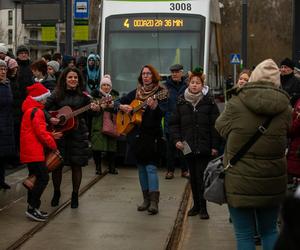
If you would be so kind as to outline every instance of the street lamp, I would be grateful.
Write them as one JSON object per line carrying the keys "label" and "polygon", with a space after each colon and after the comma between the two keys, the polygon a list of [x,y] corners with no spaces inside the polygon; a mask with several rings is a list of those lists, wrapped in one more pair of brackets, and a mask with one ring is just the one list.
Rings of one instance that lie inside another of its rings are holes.
{"label": "street lamp", "polygon": [[247,66],[247,40],[248,16],[248,0],[242,0],[242,36],[241,57],[243,61],[243,68],[246,68]]}

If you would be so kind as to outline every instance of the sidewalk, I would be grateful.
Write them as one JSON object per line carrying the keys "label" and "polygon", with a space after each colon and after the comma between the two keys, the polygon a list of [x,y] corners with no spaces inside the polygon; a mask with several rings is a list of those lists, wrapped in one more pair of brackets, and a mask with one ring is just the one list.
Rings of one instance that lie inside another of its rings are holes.
{"label": "sidewalk", "polygon": [[184,236],[179,249],[184,250],[232,250],[236,249],[236,245],[234,235],[233,227],[231,223],[229,223],[229,216],[227,206],[225,205],[220,206],[212,203],[208,203],[208,212],[210,216],[210,220],[201,220],[198,216],[188,217],[185,225]]}

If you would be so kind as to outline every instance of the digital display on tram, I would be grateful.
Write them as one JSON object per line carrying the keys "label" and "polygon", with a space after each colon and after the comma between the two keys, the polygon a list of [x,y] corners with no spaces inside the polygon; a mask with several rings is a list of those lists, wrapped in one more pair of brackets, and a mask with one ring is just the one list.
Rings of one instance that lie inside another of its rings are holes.
{"label": "digital display on tram", "polygon": [[113,16],[109,17],[109,27],[108,25],[110,31],[160,31],[158,30],[165,31],[169,31],[167,30],[173,31],[180,30],[178,31],[191,30],[200,30],[205,23],[205,18],[200,16],[196,16],[194,17],[190,15],[188,16],[180,16],[176,17],[168,15],[163,16],[126,16],[122,17],[118,16]]}

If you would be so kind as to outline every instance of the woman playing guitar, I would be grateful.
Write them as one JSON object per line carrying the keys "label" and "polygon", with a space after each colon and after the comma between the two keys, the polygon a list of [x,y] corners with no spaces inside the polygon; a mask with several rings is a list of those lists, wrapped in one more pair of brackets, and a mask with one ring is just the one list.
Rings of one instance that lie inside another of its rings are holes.
{"label": "woman playing guitar", "polygon": [[[82,176],[82,167],[87,165],[89,156],[88,149],[88,129],[86,123],[85,118],[82,114],[77,116],[78,125],[66,132],[61,139],[56,142],[64,160],[64,165],[68,165],[71,166],[72,172],[72,179],[73,189],[71,203],[71,208],[78,208],[78,193]],[[96,103],[91,103],[91,99],[84,93],[83,78],[79,70],[73,67],[72,68],[68,67],[62,72],[55,89],[51,95],[47,100],[45,107],[45,109],[49,111],[58,110],[64,106],[68,106],[72,109],[77,110],[84,106],[88,105],[90,102],[90,108],[94,111],[99,111],[100,107]],[[54,194],[51,203],[52,206],[56,206],[59,204],[60,194],[60,186],[62,178],[62,166],[52,172],[52,179],[54,187]],[[52,123],[57,118],[51,118]]]}
{"label": "woman playing guitar", "polygon": [[156,69],[150,65],[142,66],[138,79],[138,87],[120,99],[120,104],[119,109],[129,114],[135,109],[130,105],[135,99],[146,103],[145,109],[142,116],[142,121],[140,125],[135,127],[128,135],[128,142],[136,157],[139,175],[139,179],[144,199],[143,203],[138,207],[138,211],[143,211],[148,210],[149,214],[154,214],[158,213],[159,192],[159,188],[157,170],[157,166],[159,159],[159,140],[162,136],[161,121],[163,115],[167,107],[167,102],[164,100],[158,100],[154,98],[155,94],[164,89],[159,83],[160,77]]}

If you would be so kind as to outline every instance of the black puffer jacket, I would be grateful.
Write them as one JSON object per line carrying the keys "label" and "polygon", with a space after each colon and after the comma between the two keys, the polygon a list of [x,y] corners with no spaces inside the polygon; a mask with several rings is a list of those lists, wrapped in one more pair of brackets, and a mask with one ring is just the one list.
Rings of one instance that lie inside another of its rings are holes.
{"label": "black puffer jacket", "polygon": [[13,114],[12,110],[13,106],[13,98],[11,88],[8,80],[7,80],[3,82],[0,82],[0,156],[13,156],[15,153],[15,148],[14,129]]}
{"label": "black puffer jacket", "polygon": [[[88,142],[88,129],[84,118],[84,113],[76,117],[78,121],[78,126],[69,131],[65,132],[63,137],[57,141],[58,147],[63,157],[65,165],[76,166],[84,166],[88,164],[89,151]],[[90,103],[90,98],[83,94],[81,95],[74,91],[68,90],[63,100],[59,101],[56,96],[56,91],[54,91],[48,99],[45,108],[48,111],[58,110],[64,106],[70,106],[74,111]]]}
{"label": "black puffer jacket", "polygon": [[175,144],[179,141],[186,141],[189,145],[191,149],[194,154],[200,154],[204,156],[211,156],[211,149],[218,149],[220,142],[220,138],[217,132],[214,127],[215,122],[219,114],[219,110],[212,97],[206,94],[199,102],[194,109],[191,103],[185,100],[183,95],[180,95],[177,102],[176,111],[172,114],[169,126],[170,124],[171,137]]}

